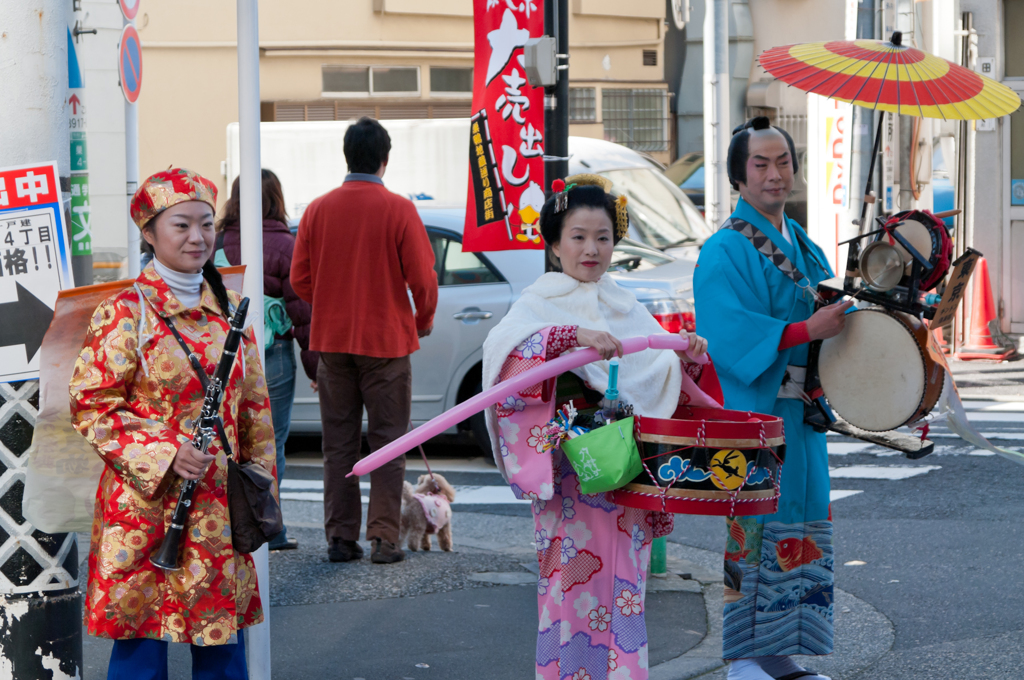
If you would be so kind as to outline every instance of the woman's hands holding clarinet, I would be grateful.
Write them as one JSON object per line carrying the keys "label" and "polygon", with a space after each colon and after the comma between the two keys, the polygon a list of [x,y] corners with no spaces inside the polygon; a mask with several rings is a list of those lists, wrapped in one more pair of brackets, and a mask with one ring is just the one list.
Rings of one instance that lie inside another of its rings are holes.
{"label": "woman's hands holding clarinet", "polygon": [[193,446],[191,442],[185,442],[178,450],[172,463],[172,470],[181,477],[188,480],[197,480],[201,478],[214,459],[213,455],[204,453]]}

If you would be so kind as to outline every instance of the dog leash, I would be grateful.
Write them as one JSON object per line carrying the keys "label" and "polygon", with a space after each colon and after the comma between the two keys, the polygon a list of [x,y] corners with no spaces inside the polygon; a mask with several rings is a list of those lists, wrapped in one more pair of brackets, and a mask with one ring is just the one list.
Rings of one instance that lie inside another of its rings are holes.
{"label": "dog leash", "polygon": [[[435,492],[440,492],[441,489],[434,476],[421,443],[418,448],[434,487]],[[414,430],[411,420],[409,426],[409,431]]]}

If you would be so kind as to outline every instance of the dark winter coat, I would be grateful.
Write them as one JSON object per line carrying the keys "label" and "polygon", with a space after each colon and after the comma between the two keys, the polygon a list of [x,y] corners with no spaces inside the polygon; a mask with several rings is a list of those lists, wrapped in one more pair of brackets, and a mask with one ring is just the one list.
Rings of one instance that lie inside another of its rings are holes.
{"label": "dark winter coat", "polygon": [[[295,240],[286,224],[273,220],[263,220],[264,295],[283,299],[289,317],[293,325],[292,329],[282,337],[289,339],[293,337],[299,342],[303,367],[310,380],[315,380],[319,354],[309,350],[309,343],[312,306],[295,293],[289,279]],[[223,247],[228,260],[233,266],[241,263],[239,223],[224,224]]]}

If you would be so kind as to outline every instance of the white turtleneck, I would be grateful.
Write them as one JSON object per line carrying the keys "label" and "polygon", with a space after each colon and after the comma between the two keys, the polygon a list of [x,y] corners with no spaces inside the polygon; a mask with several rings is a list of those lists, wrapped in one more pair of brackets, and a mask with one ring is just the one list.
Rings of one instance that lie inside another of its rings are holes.
{"label": "white turtleneck", "polygon": [[201,271],[196,273],[184,273],[173,270],[162,264],[158,259],[154,258],[153,263],[156,271],[166,283],[177,299],[187,308],[195,307],[199,304],[201,296],[201,287],[203,280],[203,275]]}

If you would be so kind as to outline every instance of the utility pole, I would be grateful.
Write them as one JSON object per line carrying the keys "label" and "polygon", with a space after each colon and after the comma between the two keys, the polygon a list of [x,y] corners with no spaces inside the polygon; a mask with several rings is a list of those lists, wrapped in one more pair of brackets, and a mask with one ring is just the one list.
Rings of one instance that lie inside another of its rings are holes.
{"label": "utility pole", "polygon": [[727,167],[728,148],[731,140],[730,112],[729,35],[729,0],[706,0],[704,28],[703,57],[705,82],[704,89],[704,122],[705,194],[706,218],[711,229],[716,230],[725,220],[731,212],[731,198]]}
{"label": "utility pole", "polygon": [[[258,0],[237,0],[237,55],[240,173],[239,177],[240,205],[241,262],[246,268],[242,294],[250,299],[250,310],[259,310],[249,316],[254,320],[253,327],[262,362],[264,353],[263,291],[262,190],[261,164]],[[248,672],[250,680],[269,680],[271,676],[269,552],[266,544],[252,554],[264,616],[263,622],[247,629],[246,649]]]}
{"label": "utility pole", "polygon": [[[35,529],[22,514],[25,471],[38,405],[38,380],[0,384],[0,493],[0,677],[13,680],[82,677],[82,597],[78,588],[78,558],[76,534],[45,534]],[[21,0],[0,3],[0,26],[4,27],[0,48],[0,121],[0,167],[57,161],[66,225],[70,225],[70,142],[68,97],[68,27],[72,3],[43,0]]]}
{"label": "utility pole", "polygon": [[[136,228],[130,214],[130,207],[133,197],[139,185],[138,114],[138,105],[126,97],[124,108],[125,127],[126,195],[125,211],[128,216],[127,249],[128,277],[134,279],[141,273],[141,230]],[[139,0],[131,4],[133,11],[123,15],[125,27],[135,25],[134,18],[138,10]]]}
{"label": "utility pole", "polygon": [[545,0],[544,5],[544,26],[545,34],[556,38],[557,81],[553,87],[546,88],[544,97],[545,115],[545,194],[550,195],[551,182],[555,179],[564,179],[568,173],[569,99],[569,33],[568,0]]}

